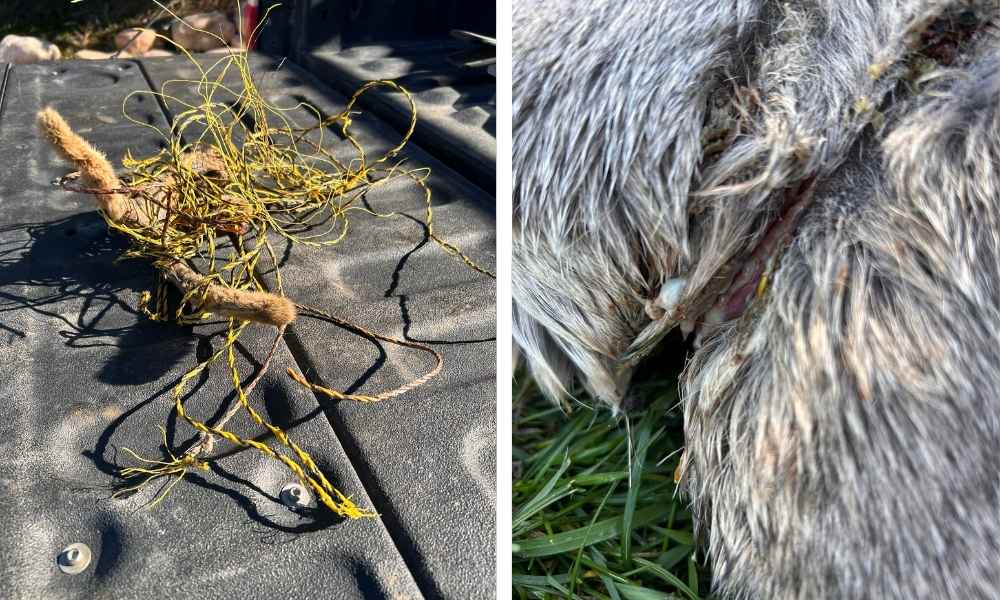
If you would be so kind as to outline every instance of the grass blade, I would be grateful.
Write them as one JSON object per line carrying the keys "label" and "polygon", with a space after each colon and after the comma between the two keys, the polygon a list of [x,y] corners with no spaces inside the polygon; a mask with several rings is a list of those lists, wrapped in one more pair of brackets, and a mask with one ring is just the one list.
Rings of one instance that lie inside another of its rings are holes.
{"label": "grass blade", "polygon": [[[550,556],[572,551],[586,546],[613,538],[621,534],[623,526],[623,520],[619,517],[613,517],[596,523],[592,526],[588,526],[548,536],[517,541],[517,546],[514,553],[520,557],[531,558]],[[668,514],[664,506],[655,505],[646,507],[635,512],[631,523],[633,528],[641,527],[667,517]]]}
{"label": "grass blade", "polygon": [[643,469],[645,462],[645,457],[650,444],[652,424],[652,418],[648,415],[642,420],[639,430],[638,440],[636,446],[635,456],[630,467],[630,481],[631,485],[628,491],[623,516],[621,544],[623,552],[623,559],[626,565],[631,561],[631,538],[636,505],[641,485]]}
{"label": "grass blade", "polygon": [[638,557],[634,560],[639,564],[647,568],[650,572],[673,586],[685,596],[691,600],[699,600],[697,593],[693,592],[688,585],[679,578],[656,563]]}
{"label": "grass blade", "polygon": [[657,558],[656,563],[666,569],[672,569],[690,556],[693,551],[693,547],[680,545],[672,548]]}
{"label": "grass blade", "polygon": [[568,455],[554,474],[540,490],[514,514],[512,524],[512,529],[515,535],[520,534],[525,523],[533,516],[548,506],[570,495],[576,491],[572,486],[572,482],[555,489],[556,484],[570,466]]}
{"label": "grass blade", "polygon": [[699,593],[699,582],[697,568],[693,555],[688,559],[688,585],[692,592],[697,596]]}
{"label": "grass blade", "polygon": [[618,583],[616,585],[622,596],[627,600],[675,600],[678,598],[674,595],[668,594],[640,586]]}

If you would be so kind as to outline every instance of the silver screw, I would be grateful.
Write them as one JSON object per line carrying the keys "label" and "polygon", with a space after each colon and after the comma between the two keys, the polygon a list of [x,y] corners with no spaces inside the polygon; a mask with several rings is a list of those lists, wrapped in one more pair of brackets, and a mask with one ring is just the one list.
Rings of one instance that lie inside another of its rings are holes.
{"label": "silver screw", "polygon": [[308,491],[303,486],[298,483],[293,482],[288,484],[283,487],[280,493],[280,498],[285,505],[292,507],[303,507],[308,505],[311,499]]}
{"label": "silver screw", "polygon": [[57,558],[57,564],[61,571],[68,574],[77,574],[85,570],[89,565],[92,558],[92,554],[90,549],[86,544],[80,543],[75,543],[64,548]]}

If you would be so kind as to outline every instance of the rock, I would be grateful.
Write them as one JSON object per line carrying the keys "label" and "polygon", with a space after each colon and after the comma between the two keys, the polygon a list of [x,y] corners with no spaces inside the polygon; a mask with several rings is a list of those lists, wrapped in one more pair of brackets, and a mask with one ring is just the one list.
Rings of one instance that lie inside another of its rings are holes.
{"label": "rock", "polygon": [[175,56],[175,54],[167,50],[154,48],[145,52],[142,56],[143,58],[147,58],[168,57]]}
{"label": "rock", "polygon": [[152,48],[156,40],[156,34],[152,29],[136,28],[129,28],[119,32],[115,37],[115,48],[122,49],[126,47],[129,52],[135,55],[140,55],[145,53]]}
{"label": "rock", "polygon": [[241,53],[245,52],[245,49],[237,47],[223,47],[221,48],[216,48],[206,51],[207,54],[212,54]]}
{"label": "rock", "polygon": [[76,52],[73,58],[77,59],[92,60],[99,60],[115,58],[116,59],[125,59],[134,58],[138,56],[127,51],[118,51],[117,54],[113,52],[107,52],[89,49],[83,49]]}
{"label": "rock", "polygon": [[[73,58],[88,60],[99,60],[112,58],[111,57],[113,53],[88,49],[83,49],[76,52]],[[118,54],[117,58],[121,58],[123,59],[132,57],[131,53],[124,51]]]}
{"label": "rock", "polygon": [[[182,21],[175,21],[171,27],[171,36],[174,42],[191,52],[201,52],[225,46],[236,30],[235,26],[224,13],[217,11],[208,13],[199,13],[184,17]],[[218,38],[203,32],[195,29],[201,29],[218,36]]]}
{"label": "rock", "polygon": [[228,39],[228,43],[230,47],[237,48],[242,48],[241,37],[239,30],[234,25],[234,32]]}
{"label": "rock", "polygon": [[95,50],[83,49],[75,52],[74,59],[95,60],[106,59],[110,57],[111,53]]}
{"label": "rock", "polygon": [[58,47],[51,43],[34,37],[8,34],[0,42],[0,62],[6,62],[18,64],[28,64],[46,60],[55,60],[61,58],[61,53]]}

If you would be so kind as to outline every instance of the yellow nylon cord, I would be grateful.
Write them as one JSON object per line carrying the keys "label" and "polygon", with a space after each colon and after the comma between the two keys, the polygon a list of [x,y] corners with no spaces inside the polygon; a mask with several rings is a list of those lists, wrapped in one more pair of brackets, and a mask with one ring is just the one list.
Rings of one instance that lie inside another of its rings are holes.
{"label": "yellow nylon cord", "polygon": [[[181,260],[203,268],[204,283],[186,292],[171,315],[167,305],[167,281],[162,277],[154,292],[143,292],[137,308],[151,320],[193,324],[212,318],[210,312],[198,308],[206,303],[209,284],[237,290],[268,291],[258,272],[274,273],[274,294],[285,295],[277,255],[270,239],[276,235],[293,244],[321,247],[338,244],[347,237],[352,210],[390,218],[397,213],[378,213],[358,206],[361,195],[402,177],[424,189],[425,224],[429,237],[444,251],[478,272],[496,277],[435,233],[428,169],[406,170],[393,160],[412,137],[417,121],[417,109],[410,92],[391,80],[368,81],[353,94],[341,112],[326,118],[306,102],[283,108],[266,101],[254,83],[246,54],[230,53],[204,69],[185,48],[175,45],[201,73],[198,80],[170,80],[158,91],[134,91],[125,98],[122,112],[136,125],[156,130],[167,146],[152,156],[137,159],[128,152],[123,163],[128,172],[122,189],[148,217],[147,224],[116,222],[104,215],[109,227],[127,236],[132,244],[122,257],[148,259],[163,270]],[[360,508],[328,481],[308,452],[292,441],[282,429],[266,421],[250,404],[247,395],[266,370],[270,357],[245,390],[236,361],[235,344],[250,322],[229,317],[225,345],[182,375],[173,390],[174,411],[207,440],[214,436],[279,461],[315,493],[319,502],[337,515],[349,518],[378,516],[373,511]],[[287,454],[266,443],[236,435],[219,424],[213,427],[187,413],[181,401],[189,383],[224,356],[240,406],[253,422],[264,428]],[[385,87],[405,95],[411,110],[410,124],[398,144],[372,161],[351,131],[358,101],[368,90]],[[436,363],[428,373],[398,388],[375,395],[346,394],[310,382],[289,368],[289,375],[303,387],[335,399],[370,402],[396,397],[432,379],[442,368],[442,355],[422,344],[383,336],[314,308],[299,306],[301,312],[324,318],[366,336],[433,354]],[[179,458],[169,451],[163,432],[168,461],[147,460],[125,447],[127,454],[147,465],[124,468],[119,474],[126,479],[141,478],[141,482],[114,494],[135,492],[160,477],[176,478],[150,504],[156,506],[191,468],[209,470],[201,442]],[[130,97],[150,94],[172,107],[180,107],[169,132],[128,115],[126,107]],[[327,141],[326,129],[336,125],[355,154],[350,160],[336,159]],[[198,101],[190,104],[167,92],[177,84],[196,86]],[[312,124],[297,125],[289,115],[301,109],[311,114]],[[223,82],[230,73],[238,73],[241,85],[235,90]],[[233,247],[222,252],[217,238],[225,233]],[[95,193],[109,190],[79,190]]]}

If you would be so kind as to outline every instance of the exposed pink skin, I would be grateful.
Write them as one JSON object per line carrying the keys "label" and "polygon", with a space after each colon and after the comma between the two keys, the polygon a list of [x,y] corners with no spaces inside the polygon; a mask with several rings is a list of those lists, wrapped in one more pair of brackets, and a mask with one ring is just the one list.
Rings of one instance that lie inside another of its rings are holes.
{"label": "exposed pink skin", "polygon": [[755,266],[754,279],[741,287],[737,288],[728,298],[723,306],[723,310],[724,318],[730,319],[740,315],[746,308],[749,304],[750,298],[757,287],[760,277],[764,270]]}
{"label": "exposed pink skin", "polygon": [[801,213],[811,203],[814,186],[814,179],[809,179],[794,189],[786,191],[786,202],[783,211],[769,227],[765,235],[751,253],[744,265],[725,293],[720,296],[716,304],[706,313],[703,324],[716,324],[737,318],[746,310],[758,286],[770,259],[789,243]]}
{"label": "exposed pink skin", "polygon": [[734,319],[743,314],[751,302],[770,263],[789,243],[801,214],[811,202],[814,188],[814,178],[810,178],[799,185],[784,192],[785,201],[780,213],[769,226],[765,234],[745,260],[737,275],[732,280],[724,293],[720,294],[710,309],[698,316],[693,317],[685,315],[685,306],[679,302],[686,282],[683,278],[671,279],[657,296],[646,303],[645,310],[651,320],[656,321],[667,319],[670,323],[679,323],[681,332],[685,338],[695,332],[694,347],[700,347],[700,333],[703,327],[715,325]]}

